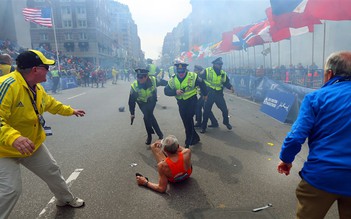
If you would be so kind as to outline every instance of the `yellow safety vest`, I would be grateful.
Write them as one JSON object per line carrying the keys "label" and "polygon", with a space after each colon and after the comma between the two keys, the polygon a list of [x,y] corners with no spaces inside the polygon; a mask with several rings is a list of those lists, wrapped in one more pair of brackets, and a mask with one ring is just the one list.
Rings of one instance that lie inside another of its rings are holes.
{"label": "yellow safety vest", "polygon": [[221,74],[219,75],[218,76],[212,67],[208,67],[207,69],[206,67],[206,79],[204,80],[207,86],[215,90],[221,90],[223,87],[223,83],[225,83],[226,82],[227,74],[224,70],[221,70]]}
{"label": "yellow safety vest", "polygon": [[155,64],[149,64],[149,71],[148,75],[154,76],[156,74],[156,70],[157,68]]}
{"label": "yellow safety vest", "polygon": [[153,76],[149,76],[150,79],[152,83],[152,86],[146,89],[139,88],[138,83],[138,81],[134,81],[131,86],[132,86],[132,89],[137,93],[138,93],[137,101],[146,103],[149,97],[151,97],[153,92],[154,92],[157,86],[156,78]]}
{"label": "yellow safety vest", "polygon": [[182,100],[180,99],[186,100],[193,96],[197,94],[197,90],[195,85],[197,77],[197,74],[193,72],[188,72],[186,76],[182,82],[180,82],[178,78],[175,76],[173,76],[168,82],[168,86],[169,84],[170,88],[178,90],[182,90],[185,92],[181,95],[176,95],[176,98],[180,100]]}
{"label": "yellow safety vest", "polygon": [[58,70],[52,70],[51,73],[52,77],[59,77],[59,73]]}

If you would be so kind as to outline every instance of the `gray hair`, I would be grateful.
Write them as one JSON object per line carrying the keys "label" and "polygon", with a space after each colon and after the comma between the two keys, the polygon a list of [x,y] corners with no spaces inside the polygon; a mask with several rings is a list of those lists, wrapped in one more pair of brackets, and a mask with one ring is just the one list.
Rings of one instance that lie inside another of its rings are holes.
{"label": "gray hair", "polygon": [[11,62],[12,58],[9,54],[3,53],[5,54],[0,54],[0,64],[6,64],[11,65]]}
{"label": "gray hair", "polygon": [[347,77],[351,76],[351,52],[347,51],[341,51],[333,53],[327,58],[325,69],[327,70],[329,69],[333,71],[334,75],[339,76]]}
{"label": "gray hair", "polygon": [[172,153],[170,154],[175,154],[177,151],[179,147],[178,139],[173,135],[170,135],[168,136],[164,139],[163,139],[161,143],[162,143],[163,149],[167,152]]}

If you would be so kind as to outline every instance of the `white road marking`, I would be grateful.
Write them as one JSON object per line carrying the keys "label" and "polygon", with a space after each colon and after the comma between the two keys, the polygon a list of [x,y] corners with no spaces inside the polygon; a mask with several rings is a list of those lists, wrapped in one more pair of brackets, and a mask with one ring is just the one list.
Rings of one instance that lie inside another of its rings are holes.
{"label": "white road marking", "polygon": [[[84,169],[75,169],[75,171],[70,175],[66,181],[66,183],[68,187],[72,187],[71,186],[76,179],[77,179],[79,175],[83,170]],[[53,197],[51,199],[43,210],[42,210],[37,218],[38,219],[42,217],[48,210],[50,205],[56,201],[56,199],[57,198]]]}
{"label": "white road marking", "polygon": [[86,94],[86,92],[84,92],[82,93],[68,98],[66,99],[72,99]]}

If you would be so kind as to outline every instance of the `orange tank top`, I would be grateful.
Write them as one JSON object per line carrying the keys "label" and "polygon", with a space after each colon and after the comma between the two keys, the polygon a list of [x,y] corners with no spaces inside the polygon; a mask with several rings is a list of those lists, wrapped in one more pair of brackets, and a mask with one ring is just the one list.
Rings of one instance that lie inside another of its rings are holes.
{"label": "orange tank top", "polygon": [[168,156],[165,160],[165,161],[168,165],[171,171],[172,177],[167,179],[171,182],[179,182],[189,178],[192,172],[192,167],[191,167],[186,171],[184,168],[184,160],[182,152],[178,152],[178,160],[175,162],[173,162]]}

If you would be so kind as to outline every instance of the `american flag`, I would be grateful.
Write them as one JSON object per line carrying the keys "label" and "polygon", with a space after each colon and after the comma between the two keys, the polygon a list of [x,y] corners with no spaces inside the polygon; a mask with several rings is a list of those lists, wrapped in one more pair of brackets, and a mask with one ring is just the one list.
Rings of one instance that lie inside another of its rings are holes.
{"label": "american flag", "polygon": [[42,9],[36,8],[24,8],[22,12],[26,21],[28,21],[44,26],[48,27],[52,27],[51,10],[50,8],[40,8]]}

